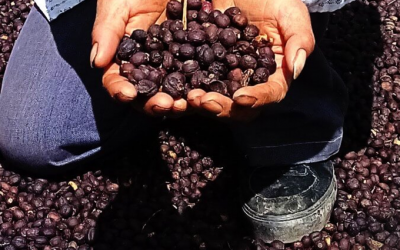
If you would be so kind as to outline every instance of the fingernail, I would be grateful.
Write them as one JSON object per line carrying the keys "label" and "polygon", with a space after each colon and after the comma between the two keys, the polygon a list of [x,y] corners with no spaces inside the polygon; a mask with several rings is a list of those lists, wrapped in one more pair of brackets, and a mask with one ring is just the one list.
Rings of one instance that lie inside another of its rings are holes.
{"label": "fingernail", "polygon": [[98,43],[95,43],[92,47],[90,55],[90,64],[91,68],[94,68],[95,59],[97,54],[98,48]]}
{"label": "fingernail", "polygon": [[307,55],[305,50],[303,49],[299,49],[297,52],[296,56],[294,60],[294,72],[293,79],[297,79],[300,74],[302,71],[304,67],[306,60]]}
{"label": "fingernail", "polygon": [[258,99],[252,96],[244,95],[239,95],[241,96],[234,97],[234,101],[239,104],[244,105],[254,105],[256,102],[257,100]]}
{"label": "fingernail", "polygon": [[207,110],[216,114],[218,114],[222,112],[223,108],[220,104],[212,100],[204,102],[202,102],[201,105],[202,106],[207,109]]}
{"label": "fingernail", "polygon": [[155,104],[152,108],[153,113],[158,114],[162,113],[163,114],[164,114],[170,110],[170,109],[156,105]]}

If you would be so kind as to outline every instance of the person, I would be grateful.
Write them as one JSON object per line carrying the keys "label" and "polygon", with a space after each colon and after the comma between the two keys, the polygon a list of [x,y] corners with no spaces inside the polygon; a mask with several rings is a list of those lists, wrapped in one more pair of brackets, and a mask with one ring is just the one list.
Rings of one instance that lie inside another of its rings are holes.
{"label": "person", "polygon": [[183,99],[175,100],[165,93],[160,93],[142,102],[134,102],[137,94],[133,85],[120,75],[117,64],[113,63],[113,58],[120,40],[135,29],[147,29],[151,24],[163,22],[167,0],[88,0],[50,1],[38,0],[27,19],[13,50],[5,74],[0,97],[0,151],[6,161],[23,169],[38,173],[56,173],[80,166],[94,160],[108,157],[132,141],[148,133],[154,122],[153,116],[184,116],[190,108],[222,121],[228,120],[238,146],[242,148],[248,162],[244,168],[250,170],[247,185],[249,195],[243,206],[243,211],[255,228],[255,236],[266,241],[277,239],[287,242],[297,240],[303,235],[322,228],[328,219],[335,198],[336,190],[333,168],[329,158],[337,152],[341,144],[343,122],[347,99],[346,89],[340,78],[330,67],[316,44],[327,27],[327,13],[315,13],[310,16],[309,12],[326,12],[338,9],[351,1],[301,0],[212,0],[214,7],[221,10],[234,6],[239,7],[248,17],[250,22],[258,25],[262,34],[272,37],[278,69],[266,83],[237,90],[232,99],[215,93],[206,93],[200,89],[193,90],[188,94],[187,101]]}

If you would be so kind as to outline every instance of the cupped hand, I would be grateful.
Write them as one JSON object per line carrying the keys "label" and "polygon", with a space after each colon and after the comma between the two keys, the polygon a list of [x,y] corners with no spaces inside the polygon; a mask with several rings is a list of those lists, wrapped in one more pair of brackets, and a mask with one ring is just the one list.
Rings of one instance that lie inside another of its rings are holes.
{"label": "cupped hand", "polygon": [[[92,34],[92,49],[90,57],[90,62],[93,67],[104,68],[103,85],[112,97],[123,102],[129,102],[135,99],[137,95],[135,87],[124,77],[120,75],[119,66],[113,61],[116,51],[123,36],[130,36],[135,29],[141,29],[146,30],[154,23],[162,23],[166,18],[165,8],[169,0],[97,0],[97,12]],[[185,111],[188,103],[182,99],[175,100],[167,94],[159,92],[154,96],[135,105],[142,109],[147,113],[153,115],[158,115],[179,114]]]}
{"label": "cupped hand", "polygon": [[297,78],[305,65],[306,59],[314,49],[315,42],[308,11],[304,3],[299,0],[213,0],[213,7],[222,11],[234,6],[240,8],[243,14],[247,16],[249,23],[257,26],[260,30],[260,35],[265,35],[273,41],[273,49],[277,66],[276,72],[269,77],[268,82],[252,86],[243,87],[235,92],[232,99],[214,92],[205,93],[205,91],[198,89],[192,90],[188,95],[188,101],[190,105],[200,110],[206,111],[217,117],[239,120],[248,120],[254,118],[260,112],[260,108],[267,104],[281,101],[285,96],[293,79]]}

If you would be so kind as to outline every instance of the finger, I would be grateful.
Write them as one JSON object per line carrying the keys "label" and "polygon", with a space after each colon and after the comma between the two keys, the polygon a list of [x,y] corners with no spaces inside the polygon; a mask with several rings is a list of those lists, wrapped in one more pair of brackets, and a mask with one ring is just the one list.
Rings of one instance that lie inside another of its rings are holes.
{"label": "finger", "polygon": [[194,108],[198,109],[201,108],[201,99],[206,93],[204,90],[200,89],[196,89],[192,90],[188,93],[187,98],[188,103]]}
{"label": "finger", "polygon": [[244,87],[236,91],[233,96],[233,99],[236,104],[248,107],[257,108],[269,103],[279,102],[285,97],[289,87],[291,77],[289,72],[286,67],[283,67],[278,69],[273,75],[271,75],[267,83],[259,84],[254,86],[250,86]]}
{"label": "finger", "polygon": [[105,70],[105,74],[103,76],[103,85],[108,92],[109,92],[110,96],[122,102],[128,102],[133,100],[137,96],[137,92],[135,87],[124,77],[119,74],[119,67],[117,64],[113,64]]}
{"label": "finger", "polygon": [[157,116],[158,115],[164,115],[168,114],[171,110],[174,104],[174,101],[172,97],[167,94],[162,92],[158,92],[158,93],[146,101],[143,107],[144,111],[149,114]]}
{"label": "finger", "polygon": [[201,99],[200,106],[206,110],[218,116],[219,117],[230,117],[230,113],[232,104],[233,104],[233,100],[231,98],[227,97],[215,92],[209,92],[202,96]]}
{"label": "finger", "polygon": [[279,28],[282,33],[283,38],[285,42],[285,48],[284,53],[288,69],[292,72],[294,80],[298,77],[304,67],[307,57],[311,54],[314,49],[315,43],[314,35],[312,29],[310,17],[306,5],[300,0],[294,0],[292,3],[293,7],[290,8],[290,12],[287,14],[288,10],[280,10],[280,12],[286,12],[285,14],[281,13],[277,16]]}
{"label": "finger", "polygon": [[90,56],[90,62],[92,67],[104,68],[112,61],[120,41],[125,33],[125,29],[129,14],[127,8],[122,8],[125,6],[118,3],[118,1],[112,0],[99,0],[97,3],[97,10],[96,17],[92,32],[92,48]]}
{"label": "finger", "polygon": [[178,114],[184,113],[187,109],[188,105],[187,107],[187,101],[185,99],[181,98],[182,99],[175,100],[172,107],[172,112]]}

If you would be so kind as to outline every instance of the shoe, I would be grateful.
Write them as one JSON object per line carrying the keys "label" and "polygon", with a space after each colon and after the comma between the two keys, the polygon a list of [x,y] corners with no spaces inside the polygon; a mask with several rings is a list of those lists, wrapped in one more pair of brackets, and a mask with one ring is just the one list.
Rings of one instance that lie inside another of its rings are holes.
{"label": "shoe", "polygon": [[333,165],[331,161],[327,161],[317,163],[296,165],[294,166],[276,169],[266,168],[258,168],[252,171],[248,177],[245,192],[247,198],[242,208],[246,216],[250,223],[256,239],[260,239],[267,243],[277,240],[287,243],[298,241],[304,236],[314,231],[319,231],[323,229],[330,217],[336,197],[337,189]]}

